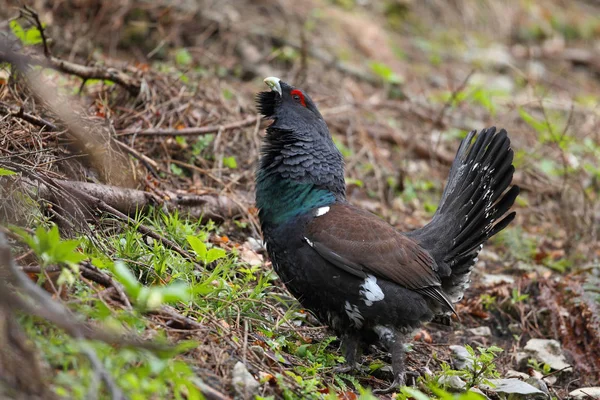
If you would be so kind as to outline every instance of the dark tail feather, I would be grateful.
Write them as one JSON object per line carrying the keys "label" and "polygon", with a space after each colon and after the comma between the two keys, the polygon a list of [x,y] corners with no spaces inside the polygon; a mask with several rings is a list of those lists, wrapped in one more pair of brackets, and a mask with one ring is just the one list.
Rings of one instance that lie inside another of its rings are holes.
{"label": "dark tail feather", "polygon": [[453,302],[460,300],[469,283],[470,272],[485,241],[506,227],[515,218],[515,212],[508,213],[519,192],[519,187],[515,186],[510,187],[514,171],[512,163],[514,156],[507,133],[503,128],[498,132],[492,127],[480,132],[473,144],[476,131],[470,132],[460,145],[450,171],[449,178],[438,208],[431,222],[422,228],[407,234],[414,239],[432,255],[438,265],[444,291]]}

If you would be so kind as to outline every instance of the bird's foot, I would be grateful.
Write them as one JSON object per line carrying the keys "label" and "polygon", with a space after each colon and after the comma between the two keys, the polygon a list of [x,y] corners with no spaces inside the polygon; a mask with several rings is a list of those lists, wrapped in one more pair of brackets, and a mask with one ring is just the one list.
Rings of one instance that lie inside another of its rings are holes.
{"label": "bird's foot", "polygon": [[357,370],[357,366],[354,362],[353,364],[348,364],[340,365],[336,367],[334,367],[332,372],[335,374],[344,374],[356,371]]}
{"label": "bird's foot", "polygon": [[417,372],[407,371],[400,374],[396,375],[396,377],[389,387],[378,389],[373,390],[373,394],[388,394],[393,392],[405,385],[407,381],[407,377],[413,385],[416,383],[416,379],[421,375]]}

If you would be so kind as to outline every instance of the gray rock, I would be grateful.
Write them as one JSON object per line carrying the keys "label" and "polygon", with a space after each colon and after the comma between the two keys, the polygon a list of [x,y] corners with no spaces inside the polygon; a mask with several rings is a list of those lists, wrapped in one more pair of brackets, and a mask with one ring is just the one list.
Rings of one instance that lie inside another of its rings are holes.
{"label": "gray rock", "polygon": [[530,339],[525,346],[524,350],[533,356],[539,361],[549,365],[552,369],[557,370],[565,369],[570,367],[562,351],[560,343],[558,341],[549,339]]}
{"label": "gray rock", "polygon": [[503,393],[508,395],[509,399],[514,400],[544,400],[548,398],[547,394],[530,384],[514,378],[507,379],[493,379],[489,381],[495,386],[482,385],[483,388],[494,393]]}
{"label": "gray rock", "polygon": [[600,386],[596,387],[586,387],[577,389],[569,393],[569,396],[574,398],[577,399],[600,399]]}
{"label": "gray rock", "polygon": [[485,326],[479,326],[481,327],[472,328],[467,330],[467,331],[476,336],[480,336],[487,337],[492,335],[491,329],[489,327]]}
{"label": "gray rock", "polygon": [[260,384],[247,369],[243,363],[238,361],[235,365],[232,372],[232,383],[236,394],[235,399],[249,399],[254,398],[254,395],[258,393],[258,391]]}
{"label": "gray rock", "polygon": [[458,370],[467,369],[472,369],[473,361],[471,356],[465,347],[457,345],[453,345],[449,347],[453,354],[453,365],[454,369]]}
{"label": "gray rock", "polygon": [[449,391],[458,392],[463,392],[466,387],[466,382],[459,377],[455,375],[448,376],[444,375],[445,376],[441,376],[438,382],[441,386],[446,387]]}

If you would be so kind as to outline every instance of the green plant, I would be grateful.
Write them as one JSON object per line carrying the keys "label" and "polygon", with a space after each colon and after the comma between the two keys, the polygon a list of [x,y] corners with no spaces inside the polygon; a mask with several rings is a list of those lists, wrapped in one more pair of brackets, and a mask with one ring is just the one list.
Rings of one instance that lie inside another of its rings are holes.
{"label": "green plant", "polygon": [[[459,370],[452,370],[448,364],[442,364],[442,375],[457,376],[464,380],[468,389],[481,384],[492,385],[490,379],[498,378],[500,376],[495,364],[496,356],[504,350],[496,346],[491,346],[486,348],[482,347],[478,347],[476,352],[470,345],[464,345],[469,354],[467,366],[463,369]],[[439,385],[439,376],[435,383]]]}
{"label": "green plant", "polygon": [[31,248],[39,259],[42,268],[52,265],[62,264],[68,267],[62,269],[61,274],[58,280],[59,285],[65,283],[72,284],[75,280],[74,273],[77,274],[79,269],[78,264],[87,257],[76,249],[80,246],[80,241],[76,240],[61,240],[57,225],[52,225],[50,229],[46,229],[40,225],[36,230],[34,234],[30,234],[26,231],[17,227],[12,227],[12,230],[19,235],[24,242]]}
{"label": "green plant", "polygon": [[486,293],[485,293],[480,296],[483,308],[487,310],[491,308],[495,305],[497,300],[496,297]]}
{"label": "green plant", "polygon": [[529,298],[529,294],[523,294],[521,293],[519,288],[515,287],[512,289],[511,296],[511,303],[514,305],[523,302]]}
{"label": "green plant", "polygon": [[[42,43],[42,38],[40,30],[36,27],[31,27],[25,30],[20,23],[16,20],[12,20],[9,22],[9,26],[12,32],[21,42],[25,46],[30,46]],[[41,26],[45,29],[45,23]]]}
{"label": "green plant", "polygon": [[551,372],[551,368],[550,365],[546,364],[547,363],[540,362],[534,359],[528,359],[528,365],[545,375],[549,374]]}

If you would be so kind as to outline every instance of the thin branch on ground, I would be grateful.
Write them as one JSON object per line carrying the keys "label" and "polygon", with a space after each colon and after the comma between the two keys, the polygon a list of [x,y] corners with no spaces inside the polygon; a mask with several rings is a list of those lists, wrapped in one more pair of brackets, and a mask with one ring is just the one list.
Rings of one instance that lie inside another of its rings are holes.
{"label": "thin branch on ground", "polygon": [[177,129],[169,129],[151,128],[144,130],[130,129],[118,131],[117,135],[120,136],[126,135],[147,136],[189,136],[204,135],[214,133],[221,131],[225,131],[248,126],[255,124],[261,117],[258,115],[254,115],[246,118],[240,121],[226,124],[201,127]]}
{"label": "thin branch on ground", "polygon": [[24,112],[22,107],[17,110],[15,110],[9,105],[3,102],[0,102],[0,112],[15,118],[19,118],[25,121],[30,123],[35,126],[42,128],[48,131],[58,131],[59,129],[56,125],[40,117],[35,116],[29,113]]}

